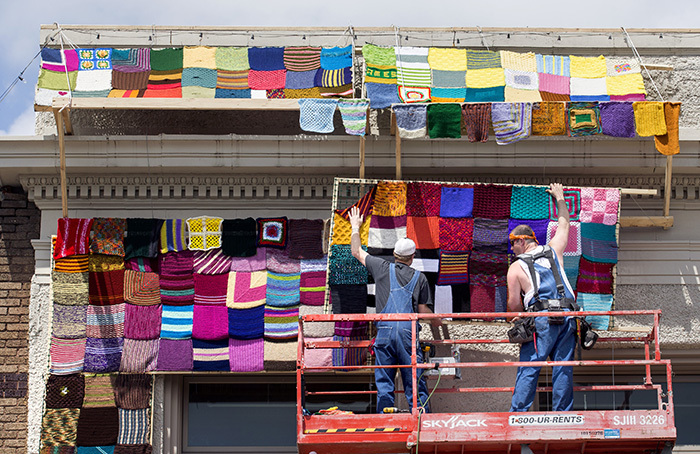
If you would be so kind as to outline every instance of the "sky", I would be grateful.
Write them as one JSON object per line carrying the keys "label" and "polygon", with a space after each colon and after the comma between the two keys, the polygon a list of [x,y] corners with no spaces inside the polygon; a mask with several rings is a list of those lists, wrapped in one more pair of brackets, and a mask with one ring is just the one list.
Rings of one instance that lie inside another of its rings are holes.
{"label": "sky", "polygon": [[[268,0],[243,2],[239,0],[198,0],[194,1],[170,0],[122,0],[118,2],[106,2],[91,0],[67,0],[60,2],[45,0],[30,0],[16,1],[4,0],[0,17],[0,94],[11,84],[39,50],[40,24],[142,25],[255,26],[328,26],[469,27],[493,27],[638,28],[697,28],[700,8],[698,0],[668,0],[662,3],[657,0],[590,0],[585,2],[529,0],[472,1],[358,0],[353,2],[297,0]],[[0,135],[33,135],[34,127],[33,96],[40,65],[37,58],[24,73],[25,82],[19,82],[0,105]]]}

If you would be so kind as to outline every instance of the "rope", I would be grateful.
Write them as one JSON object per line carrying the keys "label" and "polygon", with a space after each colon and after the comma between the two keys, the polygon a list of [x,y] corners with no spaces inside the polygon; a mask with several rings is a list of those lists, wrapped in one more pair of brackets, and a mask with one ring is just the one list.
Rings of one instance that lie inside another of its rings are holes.
{"label": "rope", "polygon": [[[420,440],[421,422],[422,415],[425,411],[425,405],[424,405],[418,409],[418,420],[417,435],[415,452],[418,453],[418,449]],[[433,389],[429,395],[425,403],[426,404],[429,402],[432,396],[439,385],[441,378],[442,370],[438,368],[438,377],[435,385]],[[427,369],[424,369],[421,374],[417,382],[418,383]],[[413,390],[413,392],[418,392],[418,390]]]}
{"label": "rope", "polygon": [[[400,29],[399,27],[395,27],[395,35],[396,49],[398,50],[397,55],[397,72],[401,61],[401,55],[402,57],[400,39],[399,33]],[[401,72],[401,86],[405,86],[404,73],[403,69]]]}
{"label": "rope", "polygon": [[627,44],[631,48],[639,63],[644,69],[647,75],[651,81],[654,88],[661,101],[663,102],[664,98],[658,88],[655,82],[648,69],[642,60],[640,55],[634,45],[630,36],[626,30],[625,27],[621,27],[621,28],[625,35]]}
{"label": "rope", "polygon": [[477,29],[481,39],[482,44],[489,52],[490,50],[490,49],[485,40],[485,39],[484,35],[480,26],[477,26]]}

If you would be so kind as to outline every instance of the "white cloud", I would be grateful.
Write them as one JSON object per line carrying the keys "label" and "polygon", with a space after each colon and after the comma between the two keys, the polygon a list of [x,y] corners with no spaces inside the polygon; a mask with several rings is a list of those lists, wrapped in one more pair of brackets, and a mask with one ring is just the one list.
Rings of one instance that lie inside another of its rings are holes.
{"label": "white cloud", "polygon": [[35,113],[32,105],[30,106],[15,119],[7,130],[0,130],[0,135],[35,135]]}

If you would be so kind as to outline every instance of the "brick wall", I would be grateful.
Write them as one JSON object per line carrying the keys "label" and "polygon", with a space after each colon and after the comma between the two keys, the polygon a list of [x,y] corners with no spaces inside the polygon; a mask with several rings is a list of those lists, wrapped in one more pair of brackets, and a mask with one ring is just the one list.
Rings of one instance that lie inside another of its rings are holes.
{"label": "brick wall", "polygon": [[0,428],[0,453],[26,453],[27,421],[28,334],[30,289],[31,281],[34,271],[34,252],[30,240],[39,238],[40,212],[33,203],[27,201],[26,195],[19,188],[3,187],[0,190]]}

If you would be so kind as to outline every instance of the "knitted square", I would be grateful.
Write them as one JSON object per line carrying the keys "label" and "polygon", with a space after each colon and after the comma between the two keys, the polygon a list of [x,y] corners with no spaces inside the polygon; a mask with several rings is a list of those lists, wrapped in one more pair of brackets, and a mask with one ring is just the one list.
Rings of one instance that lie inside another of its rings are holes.
{"label": "knitted square", "polygon": [[256,254],[256,242],[257,224],[253,218],[246,218],[244,219],[226,219],[221,226],[221,250],[226,255],[234,257],[250,257]]}
{"label": "knitted square", "polygon": [[440,314],[451,313],[453,312],[452,291],[452,286],[448,285],[444,286],[437,285],[434,292],[434,304],[435,302],[434,313]]}
{"label": "knitted square", "polygon": [[[226,275],[230,270],[232,258],[224,254],[222,249],[213,249],[208,251],[194,251],[193,258],[193,264],[195,280],[195,287],[196,285],[196,275]],[[255,240],[253,236],[253,245]]]}
{"label": "knitted square", "polygon": [[[613,310],[613,294],[595,294],[580,292],[577,295],[577,303],[583,311],[609,311]],[[586,316],[586,321],[590,323],[593,329],[600,330],[608,330],[610,323],[610,315],[604,315],[602,316]]]}
{"label": "knitted square", "polygon": [[165,305],[191,305],[194,301],[194,281],[192,272],[193,262],[193,256],[191,251],[184,251],[180,252],[172,252],[161,256],[161,269],[160,282],[161,302]]}
{"label": "knitted square", "polygon": [[440,209],[440,216],[443,218],[459,218],[472,217],[474,198],[474,188],[470,186],[443,186],[441,190]]}
{"label": "knitted square", "polygon": [[285,75],[285,89],[309,89],[316,86],[317,73],[321,72],[321,70],[317,70],[303,71],[304,72],[287,71]]}
{"label": "knitted square", "polygon": [[431,69],[435,70],[456,71],[467,71],[467,51],[463,48],[445,48],[429,47],[428,59]]}
{"label": "knitted square", "polygon": [[189,232],[188,247],[191,250],[209,250],[221,247],[221,225],[224,219],[216,217],[201,216],[196,218],[190,218],[186,220]]}
{"label": "knitted square", "polygon": [[679,136],[679,129],[680,103],[676,102],[664,102],[664,113],[667,131],[667,134],[655,136],[655,147],[662,155],[672,155],[680,153]]}
{"label": "knitted square", "polygon": [[[527,225],[533,230],[538,244],[543,245],[547,244],[547,232],[550,221],[547,219],[519,219],[511,218],[508,222],[508,233],[512,232],[514,228],[520,225]],[[512,247],[508,241],[508,254],[513,254]]]}
{"label": "knitted square", "polygon": [[392,249],[399,239],[406,237],[407,233],[406,223],[408,218],[404,215],[400,216],[382,216],[374,215],[371,217],[368,241],[368,247]]}
{"label": "knitted square", "polygon": [[608,225],[612,225],[617,224],[620,199],[620,190],[613,188],[581,188],[581,207],[580,218],[581,222],[592,223],[600,223]]}
{"label": "knitted square", "polygon": [[546,187],[513,185],[512,189],[510,217],[517,219],[549,219],[549,202],[550,196],[546,191]]}
{"label": "knitted square", "polygon": [[144,90],[147,88],[150,71],[124,71],[123,69],[119,69],[115,67],[112,73],[112,80],[111,84],[114,89],[125,90]]}
{"label": "knitted square", "polygon": [[40,52],[42,64],[45,63],[59,63],[63,64],[64,60],[65,51],[62,51],[58,49],[42,48]]}
{"label": "knitted square", "polygon": [[367,285],[363,284],[345,284],[341,285],[335,284],[330,286],[332,309],[333,314],[352,313],[367,313]]}
{"label": "knitted square", "polygon": [[[297,259],[317,259],[323,257],[323,250],[322,246],[323,238],[323,219],[294,219],[289,221],[289,245],[287,249],[290,257]],[[269,267],[269,260],[268,263],[268,269],[276,271]]]}
{"label": "knitted square", "polygon": [[275,89],[267,89],[266,91],[266,95],[267,99],[283,99],[285,98],[284,89],[282,88],[277,88]]}
{"label": "knitted square", "polygon": [[367,337],[368,322],[356,321],[335,321],[334,334],[338,336],[349,337],[360,337],[362,336]]}
{"label": "knitted square", "polygon": [[480,252],[486,252],[503,254],[507,254],[508,246],[509,225],[507,219],[494,219],[474,218],[473,239],[473,250]]}
{"label": "knitted square", "polygon": [[263,305],[244,309],[233,309],[229,308],[228,313],[229,336],[238,339],[253,339],[262,338],[264,333],[264,317],[265,307]]}
{"label": "knitted square", "polygon": [[532,52],[522,53],[507,51],[500,51],[501,61],[502,68],[509,70],[528,72],[533,72],[537,71],[537,63],[535,54]]}
{"label": "knitted square", "polygon": [[571,77],[590,78],[596,78],[605,77],[607,72],[606,60],[604,56],[592,57],[581,57],[570,55],[570,73]]}
{"label": "knitted square", "polygon": [[[304,362],[306,367],[320,368],[333,366],[333,359],[332,357],[333,349],[327,348],[304,348]],[[321,342],[326,342],[333,341],[333,337],[331,336],[317,338],[314,340]]]}
{"label": "knitted square", "polygon": [[52,336],[50,347],[50,373],[57,375],[65,375],[83,371],[84,362],[86,338],[72,339],[62,339]]}
{"label": "knitted square", "polygon": [[192,339],[177,340],[160,338],[159,343],[159,348],[157,366],[157,371],[191,371],[193,368],[193,354]]}
{"label": "knitted square", "polygon": [[501,145],[513,143],[527,138],[531,135],[532,115],[532,104],[525,102],[513,102],[511,103],[492,103],[491,113],[492,123],[497,143]]}
{"label": "knitted square", "polygon": [[[362,348],[355,347],[351,348],[338,348],[334,349],[332,354],[333,366],[358,366],[366,364],[367,354],[367,348]],[[333,341],[337,341],[342,343],[352,341],[367,340],[368,335],[352,337],[333,335]]]}
{"label": "knitted square", "polygon": [[89,275],[87,271],[87,256],[85,256],[85,264],[86,272],[63,272],[55,270],[52,274],[53,302],[57,304],[64,305],[73,305],[80,306],[89,304]]}
{"label": "knitted square", "polygon": [[353,256],[349,245],[332,245],[329,257],[329,284],[366,284],[368,279],[368,273],[366,268]]}
{"label": "knitted square", "polygon": [[86,335],[90,338],[116,338],[125,336],[124,335],[125,303],[105,306],[98,306],[90,305],[87,307],[86,324]]}
{"label": "knitted square", "polygon": [[510,214],[510,204],[512,193],[512,186],[508,185],[478,184],[474,186],[474,197],[472,213],[474,217],[478,217],[492,219],[507,219]]}
{"label": "knitted square", "polygon": [[158,274],[151,272],[136,271],[131,269],[124,270],[124,300],[132,305],[149,306],[160,304],[160,282]]}
{"label": "knitted square", "polygon": [[618,257],[618,246],[616,236],[616,226],[593,223],[589,223],[581,222],[581,246],[582,256],[591,261],[599,263],[617,263]]}
{"label": "knitted square", "polygon": [[601,132],[600,119],[600,111],[596,102],[572,102],[567,104],[568,132],[571,137],[597,134]]}
{"label": "knitted square", "polygon": [[86,338],[84,372],[105,373],[118,371],[122,353],[124,340],[123,338],[91,338]]}
{"label": "knitted square", "polygon": [[396,121],[396,125],[400,137],[408,139],[424,137],[427,132],[427,105],[393,105],[392,110]]}
{"label": "knitted square", "polygon": [[114,255],[124,257],[124,250],[123,240],[126,227],[126,220],[117,218],[94,218],[90,234],[90,252],[100,254]]}
{"label": "knitted square", "polygon": [[636,74],[630,74],[613,77],[606,77],[606,81],[607,93],[610,95],[615,95],[622,96],[630,94],[646,94],[643,77],[638,73]]}
{"label": "knitted square", "polygon": [[194,304],[219,305],[224,306],[226,303],[228,278],[228,274],[206,275],[208,274],[194,274],[194,288],[195,292],[194,299]]}
{"label": "knitted square", "polygon": [[254,256],[242,258],[233,257],[231,260],[231,271],[246,271],[244,272],[263,271],[266,269],[266,247],[258,247]]}
{"label": "knitted square", "polygon": [[192,337],[196,339],[205,340],[221,340],[228,337],[228,314],[226,306],[210,305],[202,305],[194,304],[193,324]]}
{"label": "knitted square", "polygon": [[446,285],[464,283],[469,283],[469,252],[453,251],[442,251],[440,255],[439,269],[438,282],[437,280],[438,285]]}
{"label": "knitted square", "polygon": [[118,409],[115,407],[106,407],[102,408],[85,408],[81,409],[78,421],[76,443],[79,446],[93,446],[112,445],[116,444],[119,432],[119,427],[120,423]]}
{"label": "knitted square", "polygon": [[91,272],[101,272],[126,269],[125,268],[123,257],[91,253],[88,259],[88,270]]}
{"label": "knitted square", "polygon": [[[251,91],[248,89],[231,89],[217,88],[215,92],[215,98],[240,99],[251,99]],[[247,84],[247,74],[246,76],[246,86]]]}
{"label": "knitted square", "polygon": [[78,219],[60,218],[58,220],[57,237],[53,252],[54,259],[58,259],[69,256],[80,254],[87,254],[89,251],[89,237],[92,226],[92,219]]}
{"label": "knitted square", "polygon": [[377,185],[374,202],[372,209],[372,215],[383,216],[401,216],[406,214],[406,202],[407,186],[405,182],[380,181]]}
{"label": "knitted square", "polygon": [[415,182],[407,183],[407,189],[406,212],[408,216],[440,216],[440,204],[442,189],[440,185],[435,183]]}
{"label": "knitted square", "polygon": [[150,219],[128,218],[126,234],[124,238],[125,256],[126,259],[137,257],[156,257],[159,249],[158,242],[160,230],[161,220],[155,219]]}
{"label": "knitted square", "polygon": [[606,77],[594,79],[572,77],[570,80],[570,93],[571,101],[587,102],[602,101],[610,101],[610,97],[607,93]]}
{"label": "knitted square", "polygon": [[266,304],[275,307],[287,307],[299,304],[300,296],[300,273],[276,273],[271,271],[267,271],[266,296]]}
{"label": "knitted square", "polygon": [[582,257],[579,264],[579,273],[577,281],[577,290],[580,292],[589,293],[612,294],[614,279],[613,270],[614,264],[606,263],[594,263]]}
{"label": "knitted square", "polygon": [[[564,188],[564,199],[568,208],[570,221],[578,221],[579,219],[581,207],[581,190],[577,188]],[[557,205],[554,199],[550,198],[549,208],[550,212],[550,219],[556,221],[558,218],[558,210]]]}
{"label": "knitted square", "polygon": [[321,47],[303,46],[289,46],[284,48],[283,58],[285,70],[286,69],[291,72],[302,72],[316,70],[320,68]]}
{"label": "knitted square", "polygon": [[[438,273],[439,269],[439,256],[440,252],[439,249],[423,250],[418,249],[416,255],[420,254],[423,255],[426,253],[435,254],[435,258],[421,257],[415,257],[411,267],[415,269],[424,273]],[[426,276],[429,280],[430,285],[430,274],[426,274]],[[437,279],[437,274],[435,274],[435,279]]]}
{"label": "knitted square", "polygon": [[100,272],[89,272],[89,300],[91,305],[95,305],[104,306],[124,303],[124,279],[125,269]]}
{"label": "knitted square", "polygon": [[160,236],[160,251],[163,255],[168,252],[172,252],[181,251],[187,249],[186,242],[186,231],[183,219],[166,219],[161,227]]}
{"label": "knitted square", "polygon": [[[333,335],[335,327],[334,322],[313,322],[305,321],[303,327],[305,337],[314,338],[325,337],[329,337]],[[302,317],[306,315],[324,314],[324,308],[321,306],[308,306],[302,305],[299,309],[299,316]]]}
{"label": "knitted square", "polygon": [[78,408],[56,408],[47,408],[44,413],[42,421],[41,432],[41,445],[45,447],[61,445],[75,445],[79,415],[81,410]]}
{"label": "knitted square", "polygon": [[151,70],[150,61],[150,48],[134,48],[130,49],[113,49],[112,54],[112,66],[115,71],[121,71],[125,73],[135,73],[147,71]]}
{"label": "knitted square", "polygon": [[540,92],[544,92],[562,95],[570,95],[571,91],[571,81],[570,77],[550,74],[538,73],[538,88]]}
{"label": "knitted square", "polygon": [[237,271],[229,273],[227,285],[226,304],[229,308],[240,309],[255,307],[265,304],[266,296],[267,272],[263,270],[254,272]]}
{"label": "knitted square", "polygon": [[54,272],[73,273],[87,273],[88,269],[88,254],[83,254],[79,255],[74,255],[54,260]]}
{"label": "knitted square", "polygon": [[660,135],[661,136],[667,133],[666,123],[664,113],[664,102],[634,102],[633,106],[637,135],[644,137]]}
{"label": "knitted square", "polygon": [[114,390],[114,379],[115,375],[87,375],[85,378],[85,393],[83,407],[115,407]]}
{"label": "knitted square", "polygon": [[536,92],[539,88],[539,84],[538,73],[534,71],[529,71],[509,69],[504,70],[506,88],[507,87],[522,90],[531,90]]}
{"label": "knitted square", "polygon": [[155,258],[138,257],[125,260],[125,268],[128,270],[138,271],[143,272],[158,273],[160,268],[159,263],[159,259]]}
{"label": "knitted square", "polygon": [[615,137],[626,137],[630,138],[635,136],[634,111],[631,102],[606,102],[599,104],[601,128],[603,134]]}
{"label": "knitted square", "polygon": [[394,84],[376,83],[366,82],[365,85],[367,96],[370,100],[370,107],[373,109],[381,109],[389,107],[393,104],[402,103],[398,95],[398,87]]}
{"label": "knitted square", "polygon": [[461,103],[465,101],[467,94],[467,89],[464,87],[457,88],[435,87],[431,87],[431,101],[434,103]]}
{"label": "knitted square", "polygon": [[533,104],[532,115],[532,136],[543,136],[566,135],[566,104],[558,102],[539,102]]}
{"label": "knitted square", "polygon": [[[505,85],[505,74],[503,68],[489,68],[487,69],[482,69],[468,70],[466,74],[466,84],[468,89],[484,89],[488,88],[501,87],[501,94]],[[494,100],[483,97],[477,101],[484,102]],[[492,95],[498,92],[491,91],[486,92]]]}
{"label": "knitted square", "polygon": [[143,306],[125,303],[124,328],[124,337],[128,339],[146,340],[151,339],[155,339],[160,336],[162,321],[161,315],[163,307],[159,304],[155,305]]}
{"label": "knitted square", "polygon": [[284,53],[285,49],[282,47],[250,47],[248,50],[248,60],[251,70],[268,71],[281,70],[285,69],[284,58]]}
{"label": "knitted square", "polygon": [[467,70],[487,69],[494,68],[501,68],[501,57],[500,52],[497,52],[485,50],[475,50],[467,49]]}
{"label": "knitted square", "polygon": [[85,380],[82,374],[72,374],[63,376],[53,375],[49,375],[46,387],[46,408],[82,408],[85,389]]}
{"label": "knitted square", "polygon": [[299,305],[289,307],[281,308],[269,306],[265,306],[264,319],[264,336],[268,339],[284,340],[297,338],[299,325]]}
{"label": "knitted square", "polygon": [[564,270],[568,281],[574,291],[578,290],[577,289],[577,280],[579,272],[579,267],[581,256],[570,256],[564,255],[563,259],[564,265]]}
{"label": "knitted square", "polygon": [[398,84],[413,87],[429,87],[431,84],[431,71],[428,59],[429,49],[418,47],[395,47],[397,74]]}
{"label": "knitted square", "polygon": [[[563,253],[564,256],[581,256],[581,241],[580,222],[571,222],[570,225],[567,245]],[[557,231],[558,225],[558,221],[551,221],[548,226],[547,231],[547,245],[551,241]]]}
{"label": "knitted square", "polygon": [[284,89],[286,80],[286,70],[266,71],[261,71],[251,70],[248,74],[248,84],[251,89],[256,90],[263,90]]}
{"label": "knitted square", "polygon": [[637,74],[641,73],[641,67],[638,61],[632,58],[616,57],[606,57],[607,76],[611,77],[618,76],[623,76],[631,74]]}
{"label": "knitted square", "polygon": [[152,454],[152,447],[150,444],[128,445],[121,445],[117,444],[114,449],[114,454]]}
{"label": "knitted square", "polygon": [[300,275],[300,302],[302,305],[321,306],[324,304],[326,285],[326,270],[320,271],[302,271]]}
{"label": "knitted square", "polygon": [[338,108],[347,134],[352,135],[364,136],[366,134],[367,116],[369,105],[369,100],[365,99],[347,99],[338,101]]}
{"label": "knitted square", "polygon": [[264,341],[262,338],[256,339],[248,339],[244,340],[231,338],[229,340],[229,363],[231,372],[251,372],[262,371],[264,368]]}
{"label": "knitted square", "polygon": [[[350,66],[345,68],[330,70],[322,69],[317,71],[315,75],[314,86],[323,87],[338,87],[352,83],[352,72]],[[299,87],[302,88],[311,88],[309,87]],[[288,88],[294,88],[293,86]]]}
{"label": "knitted square", "polygon": [[352,45],[342,47],[321,48],[320,56],[320,67],[324,69],[338,69],[352,66]]}
{"label": "knitted square", "polygon": [[295,369],[297,353],[297,341],[277,341],[264,339],[264,369],[267,371],[294,371]]}
{"label": "knitted square", "polygon": [[136,409],[142,409],[150,407],[151,399],[152,379],[150,375],[142,374],[119,374],[116,378],[114,386],[115,392],[115,400],[118,408],[131,410]]}
{"label": "knitted square", "polygon": [[[485,253],[473,251],[469,259],[469,271],[472,284],[482,285],[494,287],[499,286],[504,286],[507,284],[506,277],[508,269],[508,259],[507,255],[503,254]],[[473,305],[471,311],[475,311]]]}
{"label": "knitted square", "polygon": [[193,371],[230,371],[229,358],[229,343],[228,339],[212,341],[193,339]]}
{"label": "knitted square", "polygon": [[[462,113],[461,108],[458,104],[430,104],[427,109],[428,130],[430,138],[461,138],[461,133]],[[435,97],[435,91],[432,96]]]}
{"label": "knitted square", "polygon": [[118,443],[123,444],[144,444],[148,442],[150,430],[150,420],[149,409],[145,409],[129,410],[120,408],[118,412],[119,422],[119,426]]}
{"label": "knitted square", "polygon": [[286,217],[281,217],[279,218],[258,218],[257,221],[258,226],[257,241],[258,247],[268,247],[284,249],[287,243],[288,221]]}
{"label": "knitted square", "polygon": [[465,100],[468,103],[499,102],[505,101],[504,86],[496,86],[498,87],[482,88],[467,88]]}
{"label": "knitted square", "polygon": [[468,251],[472,249],[473,239],[473,219],[469,218],[449,218],[441,217],[439,222],[440,236],[440,246],[443,251]]}
{"label": "knitted square", "polygon": [[556,75],[570,77],[570,58],[567,56],[557,56],[536,54],[537,73]]}
{"label": "knitted square", "polygon": [[480,283],[473,283],[469,285],[470,301],[470,312],[495,312],[496,287]]}
{"label": "knitted square", "polygon": [[64,71],[53,71],[41,68],[43,69],[40,69],[37,83],[37,87],[40,89],[56,90],[62,92],[70,92],[70,90],[76,86],[78,71],[71,71],[67,73]]}
{"label": "knitted square", "polygon": [[216,69],[216,47],[204,46],[185,46],[183,50],[183,68],[189,68],[194,67]]}
{"label": "knitted square", "polygon": [[544,91],[539,91],[543,102],[567,102],[571,100],[570,95],[566,94],[560,94],[552,93]]}
{"label": "knitted square", "polygon": [[515,88],[510,86],[506,86],[504,92],[504,100],[508,102],[523,102],[534,103],[543,101],[542,96],[538,90],[534,89],[523,89]]}
{"label": "knitted square", "polygon": [[45,52],[42,49],[42,59],[41,68],[57,72],[71,72],[79,70],[80,58],[76,49],[58,50],[57,49],[52,52]]}
{"label": "knitted square", "polygon": [[216,68],[223,70],[233,71],[250,69],[248,53],[248,47],[216,47],[215,58]]}
{"label": "knitted square", "polygon": [[464,104],[462,107],[464,122],[468,139],[471,142],[487,142],[491,118],[491,103],[471,103],[469,104]]}
{"label": "knitted square", "polygon": [[440,247],[439,224],[439,217],[435,216],[427,217],[419,217],[407,216],[407,222],[406,237],[412,239],[416,244],[417,249],[437,249]]}
{"label": "knitted square", "polygon": [[334,128],[333,119],[337,104],[337,99],[299,99],[300,113],[300,126],[302,130],[311,132],[324,133],[328,133],[333,132]]}
{"label": "knitted square", "polygon": [[[216,87],[217,91],[215,97],[232,97],[230,98],[243,97],[250,98],[249,83],[248,78],[249,74],[249,70],[237,71],[227,71],[220,69],[217,70]],[[229,95],[224,96],[218,92],[222,90],[228,91]],[[248,93],[245,96],[241,93]],[[236,94],[238,92],[238,97]]]}
{"label": "knitted square", "polygon": [[124,344],[123,351],[119,368],[119,372],[136,373],[147,372],[156,370],[159,344],[159,339],[140,340],[132,339],[124,339]]}
{"label": "knitted square", "polygon": [[179,91],[182,85],[182,75],[183,71],[181,68],[165,71],[158,71],[152,70],[149,75],[147,88],[147,92],[143,94],[143,97],[149,97],[148,93],[153,94],[156,98],[160,93],[165,97],[173,91]]}
{"label": "knitted square", "polygon": [[[332,244],[345,245],[349,245],[351,241],[351,227],[350,222],[335,211],[334,216],[332,237]],[[366,245],[368,242],[369,234],[369,230],[371,222],[371,214],[368,214],[365,218],[360,228],[360,232],[361,244]]]}
{"label": "knitted square", "polygon": [[189,339],[192,335],[194,305],[175,306],[163,305],[162,308],[160,337],[166,339]]}
{"label": "knitted square", "polygon": [[291,242],[287,249],[274,249],[268,248],[266,254],[266,270],[277,273],[300,273],[300,260],[290,258],[288,251],[291,247]]}

